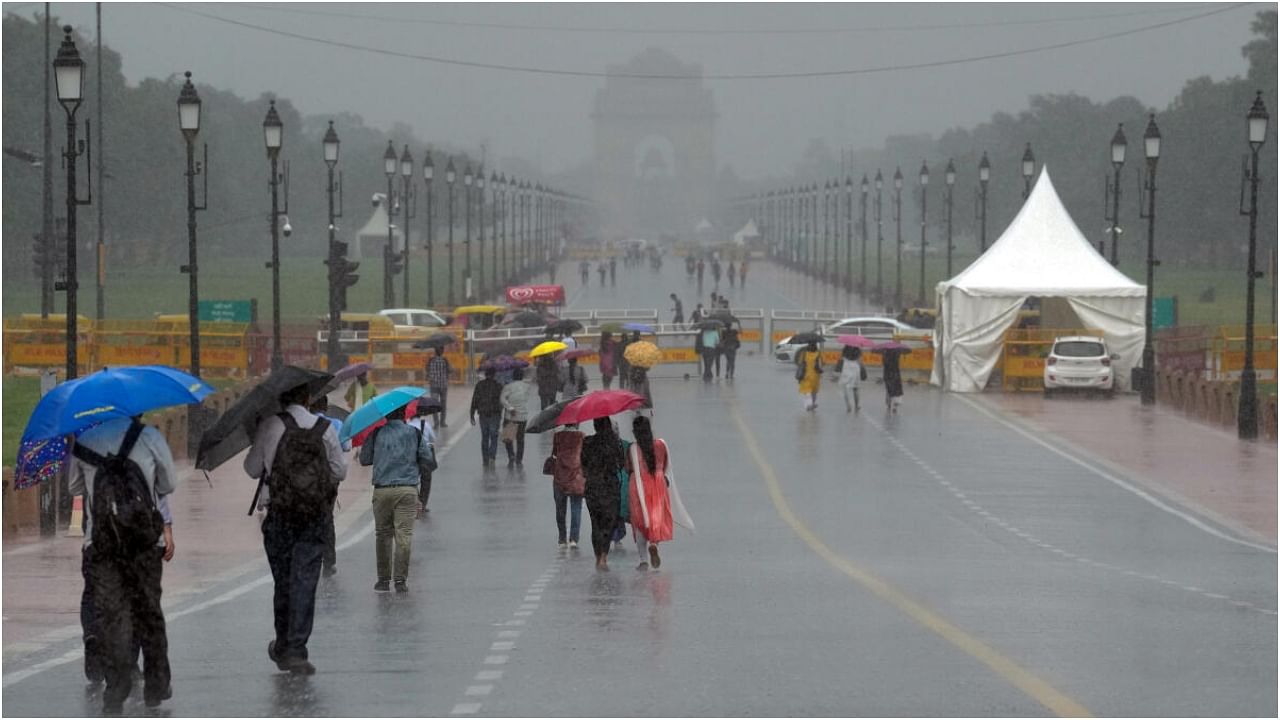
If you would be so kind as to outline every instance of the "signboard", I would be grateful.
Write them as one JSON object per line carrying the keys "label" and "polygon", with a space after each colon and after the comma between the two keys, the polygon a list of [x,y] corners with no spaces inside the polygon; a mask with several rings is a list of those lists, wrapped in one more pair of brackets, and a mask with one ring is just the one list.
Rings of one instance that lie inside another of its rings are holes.
{"label": "signboard", "polygon": [[245,300],[203,300],[198,302],[198,317],[201,322],[225,322],[248,323],[252,321],[251,301]]}
{"label": "signboard", "polygon": [[508,303],[517,306],[531,303],[558,304],[563,304],[565,300],[565,292],[562,285],[523,285],[507,287],[505,296]]}
{"label": "signboard", "polygon": [[1154,329],[1168,328],[1176,326],[1177,322],[1177,298],[1172,296],[1168,297],[1157,297],[1152,298],[1152,323]]}

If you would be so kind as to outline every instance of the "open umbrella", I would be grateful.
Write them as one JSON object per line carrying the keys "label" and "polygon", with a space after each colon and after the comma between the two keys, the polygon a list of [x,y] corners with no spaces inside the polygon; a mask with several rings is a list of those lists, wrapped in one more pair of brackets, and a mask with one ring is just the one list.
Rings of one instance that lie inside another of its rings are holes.
{"label": "open umbrella", "polygon": [[872,350],[876,352],[899,352],[904,354],[908,354],[912,351],[910,347],[896,340],[892,340],[873,345]]}
{"label": "open umbrella", "polygon": [[626,390],[597,390],[570,401],[561,412],[557,419],[557,424],[577,424],[643,407],[646,401],[642,395]]}
{"label": "open umbrella", "polygon": [[700,321],[694,325],[695,328],[701,330],[720,329],[724,327],[725,323],[721,320],[712,318],[708,318]]}
{"label": "open umbrella", "polygon": [[654,332],[654,328],[650,325],[636,322],[629,322],[622,326],[622,330],[646,333],[650,333]]}
{"label": "open umbrella", "polygon": [[874,341],[862,335],[840,335],[836,338],[840,344],[861,349],[869,349],[876,345]]}
{"label": "open umbrella", "polygon": [[572,400],[565,400],[553,404],[535,415],[527,422],[525,429],[526,433],[542,433],[555,427],[560,414],[563,410]]}
{"label": "open umbrella", "polygon": [[23,489],[34,486],[58,475],[68,459],[70,447],[65,435],[54,438],[24,441],[20,444],[15,463],[13,483],[15,489]]}
{"label": "open umbrella", "polygon": [[[406,410],[405,414],[406,418],[411,418],[421,413],[431,413],[438,412],[443,408],[439,399],[432,395],[425,394],[411,401],[405,405]],[[384,417],[358,433],[351,438],[352,447],[360,447],[377,428],[387,424]],[[347,423],[344,419],[344,428]]]}
{"label": "open umbrella", "polygon": [[21,438],[22,442],[52,439],[74,433],[107,420],[134,416],[159,408],[177,405],[198,403],[214,391],[212,387],[188,373],[164,366],[148,365],[110,368],[58,385],[41,399],[34,409]]}
{"label": "open umbrella", "polygon": [[547,325],[547,321],[541,314],[531,311],[521,311],[505,318],[501,325],[505,327],[541,327]]}
{"label": "open umbrella", "polygon": [[567,351],[559,357],[564,360],[571,360],[596,355],[598,351],[588,348],[578,348]]}
{"label": "open umbrella", "polygon": [[481,370],[493,369],[498,372],[519,368],[524,368],[530,366],[527,361],[507,355],[503,355],[489,358],[481,362],[479,366]]}
{"label": "open umbrella", "polygon": [[366,373],[373,368],[372,364],[367,362],[361,362],[346,366],[334,373],[334,380],[338,383],[346,382]]}
{"label": "open umbrella", "polygon": [[201,437],[195,468],[202,470],[212,470],[250,446],[261,418],[284,411],[279,402],[279,395],[305,384],[313,396],[318,395],[333,377],[326,373],[290,365],[286,365],[272,373],[220,416],[213,426],[206,430]]}
{"label": "open umbrella", "polygon": [[343,425],[340,440],[345,441],[365,430],[384,418],[393,411],[405,406],[411,401],[424,395],[426,390],[420,387],[401,386],[375,396],[351,414]]}
{"label": "open umbrella", "polygon": [[651,342],[645,341],[631,342],[624,352],[624,357],[629,364],[644,368],[652,368],[662,360],[662,354],[658,347]]}
{"label": "open umbrella", "polygon": [[449,333],[436,333],[420,341],[416,342],[413,347],[421,349],[424,348],[442,348],[457,342],[457,337]]}
{"label": "open umbrella", "polygon": [[547,325],[547,331],[563,334],[583,331],[584,327],[581,322],[573,319],[562,319]]}
{"label": "open umbrella", "polygon": [[825,342],[825,338],[820,334],[816,332],[805,332],[794,335],[790,340],[790,344],[806,345],[811,343],[815,343],[820,345]]}
{"label": "open umbrella", "polygon": [[557,341],[545,341],[536,346],[529,354],[529,357],[534,358],[564,350],[568,347],[565,343]]}

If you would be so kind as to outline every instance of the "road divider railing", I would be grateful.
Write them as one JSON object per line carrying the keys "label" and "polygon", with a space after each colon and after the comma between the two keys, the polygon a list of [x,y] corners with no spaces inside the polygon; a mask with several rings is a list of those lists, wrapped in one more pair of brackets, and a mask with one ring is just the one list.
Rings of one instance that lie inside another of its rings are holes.
{"label": "road divider railing", "polygon": [[809,310],[771,310],[769,318],[769,347],[771,348],[788,337],[800,332],[809,331],[817,332],[829,324],[851,317],[892,317],[891,315],[852,311]]}

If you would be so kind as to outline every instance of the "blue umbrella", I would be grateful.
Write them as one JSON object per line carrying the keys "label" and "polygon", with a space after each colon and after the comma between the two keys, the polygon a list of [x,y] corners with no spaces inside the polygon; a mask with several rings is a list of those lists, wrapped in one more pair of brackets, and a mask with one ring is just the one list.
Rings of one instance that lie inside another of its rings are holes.
{"label": "blue umbrella", "polygon": [[188,373],[164,366],[153,365],[111,368],[59,385],[42,398],[32,413],[22,437],[22,442],[48,440],[74,433],[108,420],[133,416],[164,407],[200,402],[215,389]]}
{"label": "blue umbrella", "polygon": [[425,394],[425,389],[408,386],[401,386],[374,397],[351,414],[343,425],[339,441],[346,441],[373,425],[393,411],[406,405],[411,401]]}
{"label": "blue umbrella", "polygon": [[627,323],[622,326],[624,330],[631,331],[636,331],[646,333],[650,333],[654,331],[653,327],[649,325],[641,323],[631,322],[632,323]]}

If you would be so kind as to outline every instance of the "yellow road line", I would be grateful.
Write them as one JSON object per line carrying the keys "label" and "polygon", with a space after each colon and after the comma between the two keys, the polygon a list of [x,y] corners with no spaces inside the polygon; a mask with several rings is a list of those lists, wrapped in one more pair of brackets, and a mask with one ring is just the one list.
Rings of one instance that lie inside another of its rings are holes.
{"label": "yellow road line", "polygon": [[1090,711],[1053,687],[1030,671],[1020,666],[980,640],[949,622],[888,583],[836,553],[816,536],[791,509],[784,497],[776,474],[764,455],[754,435],[743,419],[737,401],[732,401],[733,417],[764,480],[771,499],[779,515],[812,550],[835,568],[918,623],[985,665],[1025,694],[1060,717],[1093,717]]}

